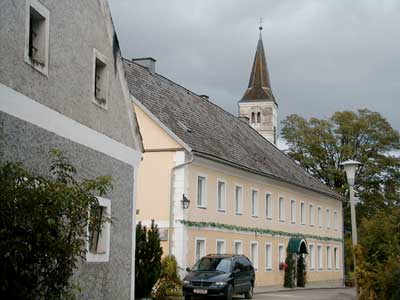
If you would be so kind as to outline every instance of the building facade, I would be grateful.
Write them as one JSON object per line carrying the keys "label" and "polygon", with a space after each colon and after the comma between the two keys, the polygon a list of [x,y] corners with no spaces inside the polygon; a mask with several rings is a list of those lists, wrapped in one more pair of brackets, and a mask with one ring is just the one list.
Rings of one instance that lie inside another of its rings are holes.
{"label": "building facade", "polygon": [[194,93],[156,73],[153,59],[147,63],[125,60],[125,70],[142,134],[145,151],[138,182],[137,220],[148,226],[153,218],[160,227],[164,253],[175,255],[182,270],[193,265],[203,255],[214,253],[242,253],[249,257],[257,270],[255,286],[283,285],[284,271],[279,269],[279,264],[285,261],[288,245],[297,239],[307,256],[309,282],[332,282],[341,286],[343,277],[342,205],[340,196],[309,175],[246,122],[228,113],[207,99]]}
{"label": "building facade", "polygon": [[77,170],[78,176],[93,178],[102,175],[112,176],[113,189],[105,198],[99,198],[99,202],[112,217],[114,222],[103,230],[98,245],[89,248],[86,257],[75,274],[83,293],[77,298],[88,299],[134,299],[134,269],[135,197],[138,166],[142,155],[142,143],[135,115],[132,108],[121,56],[108,5],[107,0],[73,1],[28,0],[20,1],[4,0],[0,5],[0,161],[20,162],[35,173],[48,174],[49,170],[48,152],[53,149],[60,149],[70,160]]}

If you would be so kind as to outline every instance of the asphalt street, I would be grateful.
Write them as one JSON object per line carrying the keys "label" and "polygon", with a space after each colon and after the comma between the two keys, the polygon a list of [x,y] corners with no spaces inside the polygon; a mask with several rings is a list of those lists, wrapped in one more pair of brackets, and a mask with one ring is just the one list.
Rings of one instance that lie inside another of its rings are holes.
{"label": "asphalt street", "polygon": [[[287,299],[300,300],[355,300],[355,289],[312,289],[310,290],[299,290],[279,292],[274,292],[263,294],[256,294],[253,299],[258,300],[283,300]],[[236,297],[233,299],[242,299],[245,297]]]}

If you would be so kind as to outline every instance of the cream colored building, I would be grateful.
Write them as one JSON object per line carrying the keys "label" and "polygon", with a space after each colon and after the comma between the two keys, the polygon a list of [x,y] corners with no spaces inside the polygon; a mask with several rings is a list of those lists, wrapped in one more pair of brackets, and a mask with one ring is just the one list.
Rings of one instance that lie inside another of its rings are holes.
{"label": "cream colored building", "polygon": [[[154,72],[154,60],[143,59],[133,61],[125,60],[125,69],[145,148],[144,158],[140,168],[138,183],[137,220],[149,225],[153,218],[161,230],[165,254],[175,255],[182,270],[193,265],[199,257],[211,253],[243,253],[251,259],[256,269],[256,286],[283,285],[284,271],[279,271],[279,263],[285,261],[287,245],[292,237],[301,237],[307,250],[308,281],[330,281],[341,284],[343,278],[342,203],[338,195],[309,175],[246,122],[228,113],[211,102],[207,97],[198,95]],[[189,199],[189,208],[184,207],[183,199]]]}

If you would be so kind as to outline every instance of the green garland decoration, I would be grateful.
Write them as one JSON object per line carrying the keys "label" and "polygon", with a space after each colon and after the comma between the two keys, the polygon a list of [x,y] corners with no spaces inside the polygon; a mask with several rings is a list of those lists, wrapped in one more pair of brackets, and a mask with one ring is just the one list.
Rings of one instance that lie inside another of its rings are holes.
{"label": "green garland decoration", "polygon": [[326,237],[315,235],[308,234],[292,233],[283,231],[268,229],[251,227],[247,227],[235,225],[226,224],[214,222],[195,221],[181,220],[176,220],[187,227],[204,228],[212,228],[223,229],[233,231],[249,232],[253,232],[257,234],[262,234],[276,236],[280,236],[301,238],[305,238],[323,241],[330,241],[343,242],[343,239],[340,238]]}

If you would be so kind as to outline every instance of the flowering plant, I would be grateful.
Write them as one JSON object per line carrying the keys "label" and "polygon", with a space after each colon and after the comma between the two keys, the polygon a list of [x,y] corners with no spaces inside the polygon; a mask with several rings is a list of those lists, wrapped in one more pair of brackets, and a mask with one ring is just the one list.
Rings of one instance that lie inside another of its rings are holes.
{"label": "flowering plant", "polygon": [[288,267],[287,263],[283,262],[282,261],[279,265],[279,270],[285,270],[286,271]]}

